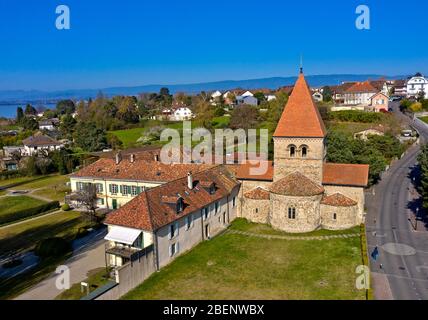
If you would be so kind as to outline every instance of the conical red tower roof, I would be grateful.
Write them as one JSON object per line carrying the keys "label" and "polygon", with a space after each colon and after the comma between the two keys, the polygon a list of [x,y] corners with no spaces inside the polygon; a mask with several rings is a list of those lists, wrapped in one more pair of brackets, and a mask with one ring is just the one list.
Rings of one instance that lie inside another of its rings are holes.
{"label": "conical red tower roof", "polygon": [[314,103],[310,90],[307,84],[303,73],[300,73],[291,95],[286,105],[273,136],[278,137],[326,137],[326,130],[322,119],[319,113],[318,109]]}

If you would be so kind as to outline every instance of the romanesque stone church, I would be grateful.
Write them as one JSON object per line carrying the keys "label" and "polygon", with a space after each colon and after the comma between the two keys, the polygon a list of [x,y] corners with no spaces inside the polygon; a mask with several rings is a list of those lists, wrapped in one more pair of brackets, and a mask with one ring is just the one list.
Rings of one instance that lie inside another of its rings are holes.
{"label": "romanesque stone church", "polygon": [[268,164],[269,170],[263,175],[257,176],[250,174],[249,165],[245,164],[238,165],[234,168],[237,179],[241,180],[240,205],[238,215],[254,222],[267,223],[273,227],[288,232],[309,232],[320,228],[333,229],[346,229],[357,225],[364,221],[364,189],[368,182],[368,165],[326,163],[326,129],[317,107],[314,102],[311,93],[304,76],[301,72],[287,103],[273,136],[274,144],[274,160]]}

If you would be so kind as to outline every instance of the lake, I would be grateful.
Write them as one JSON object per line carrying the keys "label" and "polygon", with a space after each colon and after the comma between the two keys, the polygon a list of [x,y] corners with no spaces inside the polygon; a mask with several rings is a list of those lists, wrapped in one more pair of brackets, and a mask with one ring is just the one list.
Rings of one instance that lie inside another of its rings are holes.
{"label": "lake", "polygon": [[[3,104],[5,105],[0,104],[0,117],[12,118],[16,118],[16,111],[18,107],[22,107],[24,111],[25,109],[26,104]],[[41,106],[43,106],[48,109],[50,109],[55,108],[56,104],[44,104]],[[32,105],[37,109],[41,105],[37,104]]]}

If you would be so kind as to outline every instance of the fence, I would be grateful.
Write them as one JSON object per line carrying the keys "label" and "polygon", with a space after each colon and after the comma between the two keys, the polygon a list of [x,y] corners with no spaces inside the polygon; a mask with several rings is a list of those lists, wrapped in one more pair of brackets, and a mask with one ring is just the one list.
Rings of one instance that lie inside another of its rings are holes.
{"label": "fence", "polygon": [[96,300],[116,300],[139,285],[153,273],[156,271],[154,249],[152,245],[143,250],[139,256],[134,261],[126,263],[126,264],[114,270],[116,281],[116,285],[108,284],[99,290],[100,294],[96,297],[92,297]]}

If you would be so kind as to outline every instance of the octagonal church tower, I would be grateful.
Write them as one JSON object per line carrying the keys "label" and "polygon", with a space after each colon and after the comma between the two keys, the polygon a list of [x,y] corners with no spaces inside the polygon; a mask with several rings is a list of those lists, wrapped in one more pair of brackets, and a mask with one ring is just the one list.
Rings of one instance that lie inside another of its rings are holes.
{"label": "octagonal church tower", "polygon": [[306,82],[302,69],[300,74],[283,112],[273,136],[274,144],[274,181],[277,181],[294,172],[299,172],[316,183],[321,185],[323,174],[323,163],[325,162],[326,152],[325,144],[326,130],[318,110],[314,102],[309,88]]}

